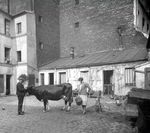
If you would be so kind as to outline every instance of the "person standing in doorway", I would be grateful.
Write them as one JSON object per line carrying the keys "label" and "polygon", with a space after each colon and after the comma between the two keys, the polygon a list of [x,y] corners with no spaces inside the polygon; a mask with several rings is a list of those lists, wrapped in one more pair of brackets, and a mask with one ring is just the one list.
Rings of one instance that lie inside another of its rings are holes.
{"label": "person standing in doorway", "polygon": [[91,89],[88,83],[84,83],[83,80],[83,79],[81,76],[78,80],[80,83],[78,90],[78,95],[81,97],[82,101],[82,106],[83,114],[86,114],[86,109],[88,97],[87,94],[88,96],[88,91],[89,93]]}
{"label": "person standing in doorway", "polygon": [[18,103],[18,115],[24,115],[24,112],[22,110],[23,102],[25,95],[27,91],[24,87],[23,83],[25,82],[25,78],[21,75],[18,80],[19,80],[19,81],[16,86],[17,87],[17,91]]}

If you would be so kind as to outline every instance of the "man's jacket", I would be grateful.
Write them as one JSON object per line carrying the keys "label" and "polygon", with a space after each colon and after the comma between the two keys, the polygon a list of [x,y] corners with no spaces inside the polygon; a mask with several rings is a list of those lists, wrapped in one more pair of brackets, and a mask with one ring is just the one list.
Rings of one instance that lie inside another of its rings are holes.
{"label": "man's jacket", "polygon": [[16,94],[19,96],[25,96],[26,90],[24,87],[22,83],[18,82],[16,88],[17,86],[17,90]]}

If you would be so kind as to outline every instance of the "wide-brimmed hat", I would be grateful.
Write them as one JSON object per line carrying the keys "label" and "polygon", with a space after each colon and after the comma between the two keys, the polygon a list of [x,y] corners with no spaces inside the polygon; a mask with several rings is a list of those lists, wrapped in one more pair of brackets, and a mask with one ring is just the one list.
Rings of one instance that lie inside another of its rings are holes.
{"label": "wide-brimmed hat", "polygon": [[18,79],[19,80],[25,81],[28,80],[28,76],[24,75],[26,74],[21,74]]}
{"label": "wide-brimmed hat", "polygon": [[79,81],[83,81],[83,77],[81,77],[77,80]]}
{"label": "wide-brimmed hat", "polygon": [[23,77],[19,77],[18,80],[24,80]]}

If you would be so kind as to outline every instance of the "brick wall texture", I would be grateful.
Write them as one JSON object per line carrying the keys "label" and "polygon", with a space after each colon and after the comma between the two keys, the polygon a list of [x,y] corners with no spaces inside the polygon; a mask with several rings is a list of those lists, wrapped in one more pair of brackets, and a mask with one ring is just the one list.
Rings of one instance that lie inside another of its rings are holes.
{"label": "brick wall texture", "polygon": [[[36,24],[36,29],[37,47],[37,58],[38,66],[39,66],[55,59],[59,57],[60,45],[60,36],[59,19],[59,9],[57,3],[56,3],[52,0],[36,0],[35,5]],[[44,46],[43,49],[40,49],[39,46],[39,42],[42,42]],[[43,21],[41,22],[38,21],[39,16],[42,16]]]}
{"label": "brick wall texture", "polygon": [[10,2],[10,12],[13,16],[14,15],[24,10],[32,11],[30,10],[32,9],[31,6],[32,6],[31,1],[33,0],[9,0]]}
{"label": "brick wall texture", "polygon": [[[60,49],[61,49],[60,53],[60,57],[69,56],[70,47],[75,47],[75,55],[82,55],[88,53],[107,50],[118,49],[121,45],[125,48],[136,47],[145,47],[146,43],[146,40],[141,33],[135,31],[133,21],[134,23],[133,6],[134,8],[133,0],[80,0],[80,1],[79,5],[75,5],[75,1],[73,0],[61,0],[60,5]],[[120,38],[118,33],[117,30],[118,27],[121,27],[122,31],[122,37]],[[77,28],[73,27],[75,22],[79,22],[79,27]]]}

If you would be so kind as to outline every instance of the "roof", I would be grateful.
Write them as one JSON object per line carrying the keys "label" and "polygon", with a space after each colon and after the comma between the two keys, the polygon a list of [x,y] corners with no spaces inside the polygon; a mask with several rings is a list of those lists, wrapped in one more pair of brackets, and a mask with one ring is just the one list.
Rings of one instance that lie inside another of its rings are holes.
{"label": "roof", "polygon": [[34,11],[30,11],[24,10],[12,16],[14,18],[18,17],[25,14],[32,14],[33,12]]}
{"label": "roof", "polygon": [[34,11],[30,11],[24,10],[14,15],[10,15],[10,14],[0,9],[0,13],[2,13],[6,15],[11,18],[15,18],[25,14],[32,14],[33,12]]}
{"label": "roof", "polygon": [[51,69],[60,69],[71,68],[80,67],[97,66],[113,64],[126,63],[140,61],[142,61],[146,60],[147,56],[147,52],[146,48],[132,48],[130,49],[118,50],[114,50],[102,52],[98,52],[85,55],[84,56],[76,57],[73,60],[71,57],[61,58],[39,68],[40,70]]}
{"label": "roof", "polygon": [[11,18],[12,16],[8,13],[0,9],[0,13],[2,13]]}

